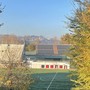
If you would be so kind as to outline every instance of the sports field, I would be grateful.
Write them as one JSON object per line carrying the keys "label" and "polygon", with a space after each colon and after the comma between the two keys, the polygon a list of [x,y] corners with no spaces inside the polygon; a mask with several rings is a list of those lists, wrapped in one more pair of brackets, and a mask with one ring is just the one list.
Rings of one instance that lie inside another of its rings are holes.
{"label": "sports field", "polygon": [[[72,86],[72,82],[70,82],[69,72],[70,73],[69,71],[62,71],[58,70],[57,72],[57,69],[55,73],[55,70],[53,70],[53,71],[49,73],[50,72],[45,72],[45,70],[43,74],[43,71],[41,74],[39,70],[39,73],[33,74],[33,76],[34,80],[35,80],[33,85],[31,86],[29,90],[71,90]],[[46,71],[48,71],[47,69]]]}

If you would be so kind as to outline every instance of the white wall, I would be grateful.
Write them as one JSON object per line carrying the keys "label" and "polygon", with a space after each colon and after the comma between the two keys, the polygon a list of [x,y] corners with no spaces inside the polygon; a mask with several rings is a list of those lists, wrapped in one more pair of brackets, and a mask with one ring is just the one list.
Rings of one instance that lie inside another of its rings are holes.
{"label": "white wall", "polygon": [[0,44],[0,61],[3,61],[1,60],[5,61],[14,60],[12,61],[17,61],[21,59],[24,46],[24,44]]}
{"label": "white wall", "polygon": [[[46,65],[49,65],[49,69],[51,64],[52,66],[53,64],[53,70],[55,67],[55,65],[58,65],[57,69],[70,69],[70,64],[67,62],[54,61],[35,61],[37,62],[30,61],[29,63],[29,67],[32,68],[41,68],[41,65],[44,65],[45,67],[43,68],[46,68]],[[62,67],[63,68],[60,68],[60,64]]]}

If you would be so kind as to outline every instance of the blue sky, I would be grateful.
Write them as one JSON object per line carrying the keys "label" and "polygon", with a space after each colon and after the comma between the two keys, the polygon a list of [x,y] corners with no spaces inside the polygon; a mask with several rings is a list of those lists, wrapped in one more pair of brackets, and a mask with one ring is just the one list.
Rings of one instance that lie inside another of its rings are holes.
{"label": "blue sky", "polygon": [[2,1],[2,6],[6,6],[2,14],[0,14],[0,22],[3,22],[4,24],[0,29],[0,34],[10,34],[23,35],[21,36],[26,35],[41,35],[47,37],[52,37],[56,36],[59,37],[66,33],[70,32],[69,31],[66,27],[66,24],[63,22],[67,20],[65,16],[70,16],[73,10],[72,0],[0,0],[1,3]]}

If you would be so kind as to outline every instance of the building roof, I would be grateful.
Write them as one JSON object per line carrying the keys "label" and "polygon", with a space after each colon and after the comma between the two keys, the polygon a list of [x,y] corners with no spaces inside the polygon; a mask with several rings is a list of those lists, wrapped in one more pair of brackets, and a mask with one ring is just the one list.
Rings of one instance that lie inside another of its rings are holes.
{"label": "building roof", "polygon": [[[39,55],[43,55],[54,56],[62,56],[68,53],[69,51],[69,49],[71,45],[67,44],[63,44],[59,45],[38,45],[37,48],[37,53],[35,54]],[[56,54],[55,52],[56,49]],[[55,48],[55,49],[54,50],[54,48]]]}
{"label": "building roof", "polygon": [[67,44],[63,44],[59,45],[37,45],[36,50],[36,52],[30,53],[26,53],[25,52],[26,56],[30,56],[30,58],[44,59],[56,59],[56,58],[61,60],[62,59],[68,59],[67,56],[68,51],[69,53],[69,49],[71,45]]}

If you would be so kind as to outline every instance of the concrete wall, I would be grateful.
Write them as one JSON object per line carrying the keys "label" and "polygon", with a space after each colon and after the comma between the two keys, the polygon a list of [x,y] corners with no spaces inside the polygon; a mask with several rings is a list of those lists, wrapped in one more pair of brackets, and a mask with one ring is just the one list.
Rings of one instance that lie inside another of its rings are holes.
{"label": "concrete wall", "polygon": [[0,44],[0,62],[9,61],[14,61],[12,62],[16,61],[15,62],[20,60],[22,57],[23,50],[24,46],[24,44]]}

